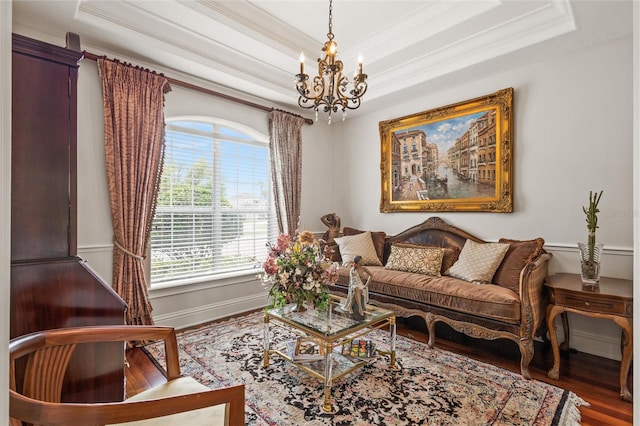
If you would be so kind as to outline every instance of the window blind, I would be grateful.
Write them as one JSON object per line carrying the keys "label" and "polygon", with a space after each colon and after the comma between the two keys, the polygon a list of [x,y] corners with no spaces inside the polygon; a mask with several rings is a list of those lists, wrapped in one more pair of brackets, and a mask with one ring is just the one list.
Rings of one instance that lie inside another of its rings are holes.
{"label": "window blind", "polygon": [[164,167],[151,237],[151,283],[154,284],[256,268],[266,256],[266,242],[274,241],[277,235],[277,227],[271,192],[268,144],[229,125],[189,121],[167,121]]}

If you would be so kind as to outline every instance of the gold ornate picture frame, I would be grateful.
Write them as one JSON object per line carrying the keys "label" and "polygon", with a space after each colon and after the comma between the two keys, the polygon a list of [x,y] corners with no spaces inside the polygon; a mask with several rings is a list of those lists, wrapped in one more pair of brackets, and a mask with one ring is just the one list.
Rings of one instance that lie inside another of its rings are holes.
{"label": "gold ornate picture frame", "polygon": [[381,143],[381,212],[403,212],[420,211],[443,212],[464,211],[487,212],[513,212],[512,181],[512,118],[513,88],[507,88],[486,96],[379,123]]}

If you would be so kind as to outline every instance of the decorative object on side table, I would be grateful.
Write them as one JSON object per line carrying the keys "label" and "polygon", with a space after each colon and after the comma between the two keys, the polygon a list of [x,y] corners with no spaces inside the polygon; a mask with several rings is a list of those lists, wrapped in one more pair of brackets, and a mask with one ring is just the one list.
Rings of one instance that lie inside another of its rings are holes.
{"label": "decorative object on side table", "polygon": [[581,259],[581,275],[583,283],[587,286],[597,287],[600,275],[600,258],[604,244],[596,243],[596,230],[598,227],[597,223],[598,219],[597,215],[599,212],[598,205],[603,192],[597,193],[590,191],[589,200],[589,206],[583,208],[586,218],[588,233],[588,239],[587,243],[578,243]]}
{"label": "decorative object on side table", "polygon": [[332,263],[324,257],[318,243],[311,232],[302,231],[295,240],[288,235],[283,234],[279,236],[275,244],[268,243],[269,251],[266,259],[262,265],[264,272],[260,277],[263,285],[269,285],[269,303],[267,308],[281,307],[291,303],[296,303],[295,310],[305,310],[304,303],[312,304],[319,312],[327,309],[329,297],[326,284],[333,283],[337,280],[337,264]]}

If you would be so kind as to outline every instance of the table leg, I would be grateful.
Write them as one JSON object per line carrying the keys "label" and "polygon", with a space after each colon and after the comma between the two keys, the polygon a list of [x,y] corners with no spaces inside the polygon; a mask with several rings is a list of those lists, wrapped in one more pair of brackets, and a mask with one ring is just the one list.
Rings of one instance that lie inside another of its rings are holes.
{"label": "table leg", "polygon": [[562,312],[561,316],[564,335],[564,340],[560,347],[563,350],[569,350],[570,348],[570,331],[568,321],[568,316],[567,312]]}
{"label": "table leg", "polygon": [[270,345],[269,326],[269,314],[265,313],[263,321],[264,322],[263,339],[263,367],[268,367],[269,363],[269,349]]}
{"label": "table leg", "polygon": [[397,369],[396,362],[396,337],[397,333],[396,328],[396,316],[391,317],[389,322],[390,326],[390,357],[389,364],[390,368],[394,370]]}
{"label": "table leg", "polygon": [[328,413],[332,413],[331,395],[332,377],[332,355],[333,349],[331,343],[325,343],[325,355],[324,359],[325,363],[324,374],[324,399],[322,408],[323,412]]}
{"label": "table leg", "polygon": [[623,331],[622,336],[622,358],[620,372],[620,398],[625,401],[629,402],[633,402],[633,398],[631,393],[628,388],[627,382],[627,378],[633,353],[633,339],[632,318],[628,318],[616,316],[612,318],[617,325],[621,327]]}
{"label": "table leg", "polygon": [[548,305],[546,314],[547,320],[547,327],[548,329],[552,347],[554,362],[553,368],[548,372],[548,377],[557,380],[559,379],[560,356],[558,343],[557,334],[554,321],[557,315],[564,312],[564,308],[562,307],[551,304]]}

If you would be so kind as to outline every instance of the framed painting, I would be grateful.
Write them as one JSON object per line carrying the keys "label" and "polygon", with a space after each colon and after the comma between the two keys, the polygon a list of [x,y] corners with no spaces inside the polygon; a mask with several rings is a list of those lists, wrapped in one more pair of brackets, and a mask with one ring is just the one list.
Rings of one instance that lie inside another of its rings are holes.
{"label": "framed painting", "polygon": [[512,116],[513,88],[507,88],[486,96],[379,123],[381,143],[381,193],[380,212],[426,211],[439,212],[467,211],[484,212],[513,212],[512,179]]}

